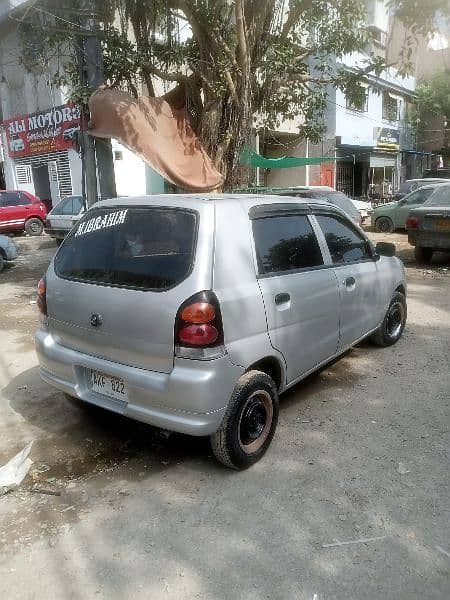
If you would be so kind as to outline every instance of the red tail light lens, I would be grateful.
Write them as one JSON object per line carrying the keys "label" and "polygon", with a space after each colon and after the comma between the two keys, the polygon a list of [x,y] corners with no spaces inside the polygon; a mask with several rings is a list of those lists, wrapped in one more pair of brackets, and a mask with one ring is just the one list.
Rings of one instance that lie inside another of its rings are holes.
{"label": "red tail light lens", "polygon": [[46,280],[44,276],[39,282],[37,288],[38,293],[37,298],[37,305],[38,309],[43,315],[47,316],[47,312],[46,289]]}
{"label": "red tail light lens", "polygon": [[208,324],[198,324],[196,325],[189,325],[181,328],[179,334],[179,340],[181,344],[196,346],[208,346],[215,343],[219,335],[219,333],[215,326]]}
{"label": "red tail light lens", "polygon": [[414,217],[408,217],[406,221],[406,228],[409,229],[417,228],[418,226],[418,219]]}
{"label": "red tail light lens", "polygon": [[202,348],[219,346],[223,344],[223,329],[219,304],[217,299],[214,293],[210,291],[204,291],[193,296],[184,302],[178,311],[175,324],[175,343],[179,346],[195,348]]}

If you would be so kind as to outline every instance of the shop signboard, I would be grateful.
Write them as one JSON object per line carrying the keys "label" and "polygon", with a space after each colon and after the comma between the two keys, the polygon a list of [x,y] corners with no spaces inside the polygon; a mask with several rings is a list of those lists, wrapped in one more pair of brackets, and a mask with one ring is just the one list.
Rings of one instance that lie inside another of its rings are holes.
{"label": "shop signboard", "polygon": [[14,117],[3,122],[6,137],[9,156],[13,158],[23,157],[72,148],[77,132],[80,128],[80,108],[75,105],[64,105],[31,114]]}
{"label": "shop signboard", "polygon": [[377,127],[375,129],[376,145],[378,148],[382,148],[394,150],[399,150],[400,146],[400,131],[397,129],[385,128]]}

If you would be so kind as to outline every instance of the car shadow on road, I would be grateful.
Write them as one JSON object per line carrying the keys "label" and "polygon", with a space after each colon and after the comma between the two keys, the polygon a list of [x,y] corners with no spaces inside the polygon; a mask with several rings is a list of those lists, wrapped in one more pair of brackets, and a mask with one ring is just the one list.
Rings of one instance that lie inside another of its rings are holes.
{"label": "car shadow on road", "polygon": [[[2,390],[2,394],[15,412],[21,415],[25,421],[38,430],[32,454],[33,460],[44,463],[51,468],[46,471],[46,477],[50,475],[66,480],[115,468],[136,458],[152,465],[152,472],[155,472],[155,465],[177,462],[189,458],[212,461],[210,448],[207,438],[200,438],[179,434],[173,434],[167,437],[158,429],[123,416],[74,399],[69,399],[62,393],[50,387],[40,379],[37,366],[18,375]],[[136,477],[132,469],[127,469],[130,479]]]}
{"label": "car shadow on road", "polygon": [[[153,474],[156,466],[194,460],[204,467],[214,462],[208,438],[172,433],[168,435],[153,427],[75,399],[70,399],[41,380],[37,366],[22,372],[12,380],[1,392],[12,409],[30,425],[38,430],[32,456],[37,464],[44,463],[48,468],[45,477],[54,476],[60,478],[62,483],[76,477],[82,477],[124,465],[128,465],[125,476],[133,480],[142,463],[151,464]],[[304,403],[318,395],[322,397],[352,385],[361,377],[349,359],[350,354],[354,355],[359,350],[353,350],[293,387],[280,398],[280,420],[284,412],[296,406],[300,412]],[[138,463],[135,470],[132,466],[133,460]],[[21,450],[15,444],[13,450]]]}

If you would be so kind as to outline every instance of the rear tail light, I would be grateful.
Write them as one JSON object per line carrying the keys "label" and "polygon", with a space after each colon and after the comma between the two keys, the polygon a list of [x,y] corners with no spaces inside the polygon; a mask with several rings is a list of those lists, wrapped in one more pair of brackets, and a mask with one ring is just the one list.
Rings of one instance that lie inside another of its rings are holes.
{"label": "rear tail light", "polygon": [[175,343],[178,348],[214,348],[223,344],[223,329],[219,303],[214,293],[210,291],[203,291],[191,297],[182,304],[178,311],[175,323]]}
{"label": "rear tail light", "polygon": [[407,229],[411,229],[418,228],[418,219],[414,217],[408,217],[406,221],[406,227]]}
{"label": "rear tail light", "polygon": [[44,276],[39,282],[37,288],[38,293],[37,298],[37,306],[39,311],[45,316],[47,316],[47,311],[46,288],[46,279]]}

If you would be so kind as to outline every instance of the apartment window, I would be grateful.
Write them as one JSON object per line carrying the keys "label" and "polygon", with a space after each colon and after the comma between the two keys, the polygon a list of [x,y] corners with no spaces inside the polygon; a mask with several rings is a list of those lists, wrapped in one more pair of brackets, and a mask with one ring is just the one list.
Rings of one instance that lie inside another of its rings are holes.
{"label": "apartment window", "polygon": [[383,119],[392,122],[398,121],[399,117],[399,102],[397,98],[393,96],[389,91],[384,91],[382,97],[382,115]]}
{"label": "apartment window", "polygon": [[373,41],[378,45],[382,47],[386,47],[386,32],[379,28],[375,26],[370,26],[369,29],[370,35]]}
{"label": "apartment window", "polygon": [[360,86],[358,90],[350,95],[349,93],[346,97],[346,108],[350,110],[361,112],[368,112],[368,89],[362,86]]}

